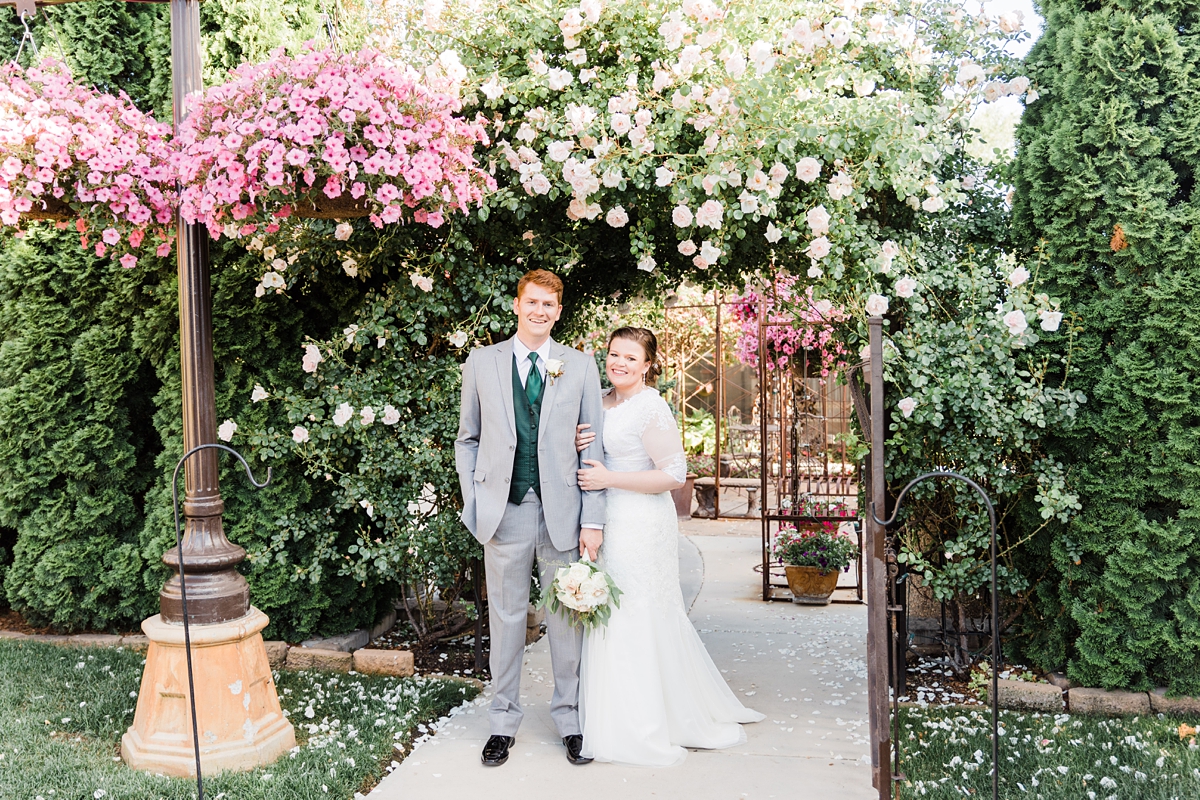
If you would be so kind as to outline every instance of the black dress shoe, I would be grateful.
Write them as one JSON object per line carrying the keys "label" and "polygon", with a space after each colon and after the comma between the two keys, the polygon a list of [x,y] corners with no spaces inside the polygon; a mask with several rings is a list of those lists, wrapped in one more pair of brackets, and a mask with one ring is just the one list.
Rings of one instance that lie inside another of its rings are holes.
{"label": "black dress shoe", "polygon": [[510,747],[515,743],[515,737],[500,735],[491,735],[483,749],[481,760],[485,766],[498,766],[503,764],[508,760]]}
{"label": "black dress shoe", "polygon": [[579,734],[564,736],[562,742],[566,748],[566,754],[569,762],[576,765],[581,765],[591,763],[594,759],[581,756],[583,737]]}

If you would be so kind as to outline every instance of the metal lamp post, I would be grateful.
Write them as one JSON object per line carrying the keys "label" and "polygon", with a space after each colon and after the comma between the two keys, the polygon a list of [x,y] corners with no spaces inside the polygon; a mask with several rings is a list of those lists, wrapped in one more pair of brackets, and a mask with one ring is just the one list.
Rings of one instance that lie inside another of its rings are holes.
{"label": "metal lamp post", "polygon": [[[206,446],[216,442],[216,421],[208,232],[201,226],[186,223],[176,214],[184,453],[194,453],[185,465],[184,530],[181,546],[185,563],[186,587],[180,583],[180,547],[170,548],[161,559],[175,572],[160,591],[160,614],[145,620],[142,626],[150,641],[134,723],[122,739],[122,757],[133,767],[171,775],[194,775],[198,759],[206,771],[252,768],[271,761],[295,745],[294,729],[282,714],[261,635],[269,619],[250,605],[247,581],[235,568],[245,557],[244,549],[227,540],[222,524],[223,502],[219,491],[217,450]],[[176,132],[185,115],[184,102],[189,95],[203,89],[203,62],[200,44],[199,0],[170,0],[174,120]],[[0,0],[0,5],[14,5],[24,21],[36,16],[35,0]],[[186,588],[190,638],[184,635],[182,589]],[[188,686],[188,655],[197,663],[195,688]],[[78,0],[50,0],[53,4]]]}

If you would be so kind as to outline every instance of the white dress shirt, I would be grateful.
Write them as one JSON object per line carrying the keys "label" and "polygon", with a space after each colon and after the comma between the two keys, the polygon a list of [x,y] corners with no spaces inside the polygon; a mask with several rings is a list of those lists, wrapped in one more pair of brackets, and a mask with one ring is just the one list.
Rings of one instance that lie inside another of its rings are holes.
{"label": "white dress shirt", "polygon": [[530,351],[538,354],[537,366],[544,385],[547,374],[546,362],[549,358],[550,348],[550,339],[546,340],[536,351],[531,351],[518,337],[514,337],[514,344],[513,351],[519,376],[523,387],[525,386],[531,365],[529,358]]}
{"label": "white dress shirt", "polygon": [[[523,387],[526,383],[532,363],[529,359],[530,352],[538,353],[537,367],[545,384],[547,369],[546,363],[549,358],[550,348],[550,339],[546,340],[536,351],[531,351],[518,337],[514,336],[513,345],[513,352],[520,380]],[[589,525],[581,525],[582,528],[598,530],[603,530],[603,528]]]}

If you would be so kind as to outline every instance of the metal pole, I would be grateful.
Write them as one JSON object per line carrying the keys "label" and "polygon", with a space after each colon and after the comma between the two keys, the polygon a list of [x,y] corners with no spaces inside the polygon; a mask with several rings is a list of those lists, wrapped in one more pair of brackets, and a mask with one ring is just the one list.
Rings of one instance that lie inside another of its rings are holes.
{"label": "metal pole", "polygon": [[[888,634],[885,549],[886,530],[871,513],[867,519],[866,569],[868,617],[868,651],[867,655],[870,735],[873,747],[872,755],[873,783],[881,800],[889,800],[892,795],[891,753],[892,743],[889,725],[888,690]],[[869,318],[871,434],[871,503],[874,508],[885,509],[885,494],[883,376],[882,317]]]}
{"label": "metal pole", "polygon": [[[187,562],[188,618],[192,624],[218,623],[246,616],[250,608],[247,580],[234,569],[244,557],[244,549],[227,541],[222,524],[223,502],[219,491],[217,451],[207,447],[185,464],[184,526],[183,549]],[[216,423],[208,235],[204,226],[187,224],[176,215],[183,425],[183,447],[185,452],[216,441]],[[203,90],[199,0],[171,0],[172,75],[176,132],[185,116],[185,101],[189,94]],[[164,621],[181,622],[183,615],[179,570],[179,548],[170,548],[161,559],[176,572],[160,591],[160,609]]]}
{"label": "metal pole", "polygon": [[714,505],[714,519],[720,519],[721,475],[722,436],[723,392],[723,362],[721,316],[721,294],[714,289],[716,334],[715,361],[716,401],[715,428],[715,438]]}
{"label": "metal pole", "polygon": [[[760,492],[762,512],[762,558],[763,570],[762,583],[763,601],[769,601],[773,595],[770,586],[770,561],[769,552],[770,522],[768,485],[769,451],[767,436],[767,372],[765,364],[765,299],[760,295],[758,307],[758,362],[757,373],[759,393],[760,439]],[[777,504],[782,494],[777,492]]]}

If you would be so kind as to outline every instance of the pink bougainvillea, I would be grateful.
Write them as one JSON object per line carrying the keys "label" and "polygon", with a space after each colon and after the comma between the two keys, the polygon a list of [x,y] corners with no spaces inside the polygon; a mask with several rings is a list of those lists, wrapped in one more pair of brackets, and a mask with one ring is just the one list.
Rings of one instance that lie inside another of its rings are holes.
{"label": "pink bougainvillea", "polygon": [[732,314],[741,326],[736,348],[737,359],[751,366],[757,366],[759,359],[759,325],[760,299],[766,298],[766,369],[785,369],[795,364],[794,358],[799,352],[808,351],[819,368],[822,379],[844,368],[848,351],[835,336],[834,326],[850,317],[828,300],[814,301],[811,286],[802,292],[796,290],[794,277],[782,274],[777,277],[774,288],[764,294],[748,287],[744,294],[730,299]]}
{"label": "pink bougainvillea", "polygon": [[0,225],[19,226],[23,219],[44,217],[49,210],[77,217],[74,224],[84,248],[93,248],[98,257],[109,255],[128,268],[136,265],[139,253],[154,249],[160,257],[170,253],[176,196],[171,128],[138,110],[126,94],[110,95],[75,83],[66,66],[52,58],[26,70],[12,63],[0,70]]}
{"label": "pink bougainvillea", "polygon": [[376,226],[405,219],[438,228],[449,210],[465,211],[496,184],[478,165],[473,153],[476,143],[487,143],[485,124],[454,116],[461,106],[457,98],[429,90],[389,60],[371,49],[350,53],[310,49],[293,58],[277,50],[266,63],[235,68],[228,82],[190,100],[190,113],[180,131],[181,214],[187,222],[205,222],[213,236],[240,237],[267,230],[305,204],[349,197],[365,207]]}

